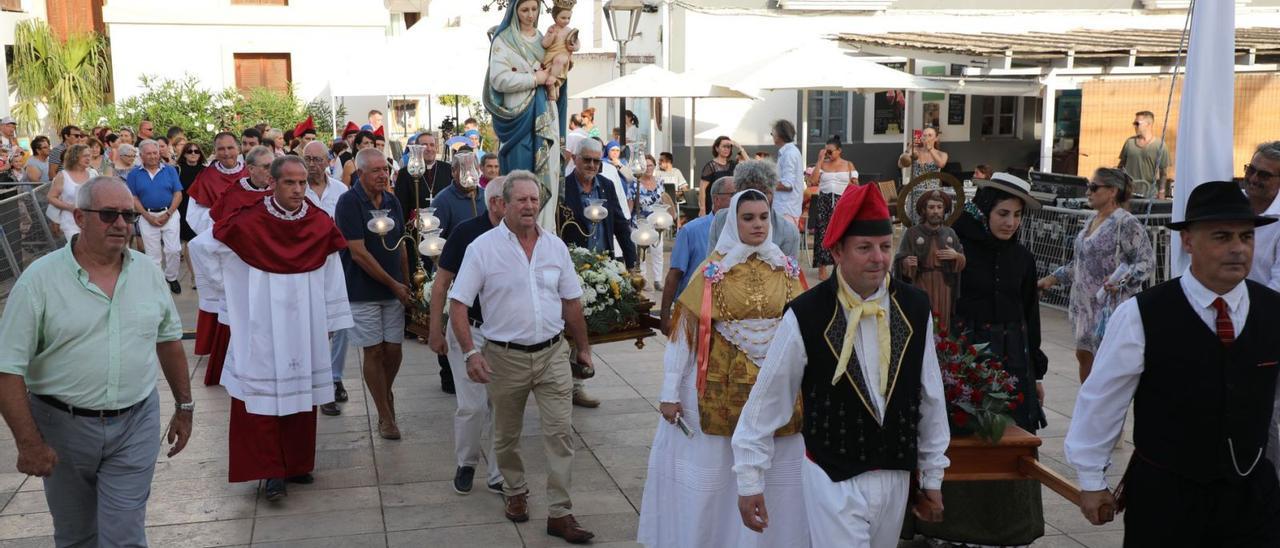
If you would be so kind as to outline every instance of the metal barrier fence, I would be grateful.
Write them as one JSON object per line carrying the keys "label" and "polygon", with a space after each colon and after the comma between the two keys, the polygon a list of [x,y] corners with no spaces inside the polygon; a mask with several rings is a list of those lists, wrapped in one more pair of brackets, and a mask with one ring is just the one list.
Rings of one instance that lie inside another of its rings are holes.
{"label": "metal barrier fence", "polygon": [[[1024,214],[1020,240],[1035,256],[1037,265],[1037,277],[1042,277],[1051,273],[1060,266],[1069,262],[1074,254],[1074,240],[1093,211],[1046,206],[1038,210],[1029,211]],[[1147,228],[1148,236],[1152,242],[1156,257],[1154,276],[1145,283],[1144,288],[1169,279],[1168,260],[1170,241],[1170,232],[1166,226],[1170,222],[1171,214],[1134,214]],[[1040,303],[1065,310],[1068,302],[1068,288],[1057,287],[1040,293]]]}
{"label": "metal barrier fence", "polygon": [[6,300],[11,288],[22,271],[36,259],[66,244],[60,236],[55,237],[50,227],[50,222],[45,215],[49,182],[32,188],[27,184],[0,183],[0,308]]}

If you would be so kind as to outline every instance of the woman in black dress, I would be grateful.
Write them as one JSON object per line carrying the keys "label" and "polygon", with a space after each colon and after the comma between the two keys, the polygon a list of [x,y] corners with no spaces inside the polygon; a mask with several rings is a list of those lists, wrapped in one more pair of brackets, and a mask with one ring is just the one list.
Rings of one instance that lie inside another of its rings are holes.
{"label": "woman in black dress", "polygon": [[[735,146],[732,140],[726,136],[720,136],[714,141],[712,149],[713,159],[703,166],[700,177],[701,192],[703,199],[700,211],[703,214],[709,213],[712,204],[711,187],[717,179],[727,176],[732,176],[738,162],[748,160],[744,150]],[[735,148],[737,148],[737,158],[731,160]]]}
{"label": "woman in black dress", "polygon": [[[206,158],[198,143],[188,141],[183,146],[176,161],[183,190],[183,195],[179,206],[180,216],[180,239],[183,245],[184,256],[190,257],[187,253],[186,243],[198,236],[188,224],[187,215],[189,200],[189,190],[199,174],[206,166]],[[186,267],[191,268],[191,264],[188,259]],[[191,277],[194,281],[194,273]]]}
{"label": "woman in black dress", "polygon": [[[1033,254],[1019,242],[1018,234],[1024,210],[1039,208],[1026,181],[998,172],[990,181],[978,181],[980,189],[953,226],[962,243],[967,263],[960,280],[959,296],[953,313],[955,331],[966,334],[972,344],[988,343],[988,350],[1003,360],[1003,367],[1017,379],[1017,390],[1024,398],[1012,415],[1017,426],[1032,433],[1048,424],[1041,404],[1043,393],[1040,382],[1047,371],[1048,360],[1040,348],[1041,341],[1036,264]],[[1045,533],[1040,485],[1036,480],[945,482],[942,493],[947,504],[946,519],[939,523],[916,522],[917,531],[927,536],[951,542],[996,546],[1026,546]]]}

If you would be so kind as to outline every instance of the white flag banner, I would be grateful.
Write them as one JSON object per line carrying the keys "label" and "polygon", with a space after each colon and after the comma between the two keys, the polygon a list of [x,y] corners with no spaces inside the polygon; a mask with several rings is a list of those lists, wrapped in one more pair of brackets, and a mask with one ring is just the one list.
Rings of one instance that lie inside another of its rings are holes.
{"label": "white flag banner", "polygon": [[[1196,0],[1194,4],[1180,106],[1175,165],[1176,169],[1176,188],[1174,192],[1173,221],[1184,220],[1188,197],[1195,186],[1208,181],[1228,181],[1233,179],[1234,123],[1234,77],[1235,55],[1234,2],[1215,0]],[[1178,232],[1171,234],[1169,258],[1171,276],[1179,276],[1189,263],[1189,257],[1182,251]]]}

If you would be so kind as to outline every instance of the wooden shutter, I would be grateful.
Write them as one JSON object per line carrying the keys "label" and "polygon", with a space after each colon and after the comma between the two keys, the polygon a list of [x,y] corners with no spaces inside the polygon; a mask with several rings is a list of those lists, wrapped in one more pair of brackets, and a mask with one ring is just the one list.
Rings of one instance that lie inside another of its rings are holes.
{"label": "wooden shutter", "polygon": [[17,12],[23,12],[21,0],[0,0],[0,10],[6,11]]}
{"label": "wooden shutter", "polygon": [[290,53],[247,53],[245,54],[234,54],[236,86],[241,92],[248,92],[254,89],[262,87],[281,92],[286,91],[291,80],[291,64]]}

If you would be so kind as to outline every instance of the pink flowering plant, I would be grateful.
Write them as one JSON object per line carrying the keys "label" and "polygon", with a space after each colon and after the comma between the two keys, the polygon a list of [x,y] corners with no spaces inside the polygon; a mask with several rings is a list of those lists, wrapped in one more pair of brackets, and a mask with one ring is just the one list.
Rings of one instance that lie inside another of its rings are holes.
{"label": "pink flowering plant", "polygon": [[997,356],[986,350],[987,344],[971,345],[964,335],[956,336],[935,324],[935,343],[947,404],[948,418],[953,435],[974,434],[988,443],[998,443],[1009,425],[1013,422],[1011,412],[1023,403],[1024,395],[1017,391],[1017,379],[1004,370]]}

